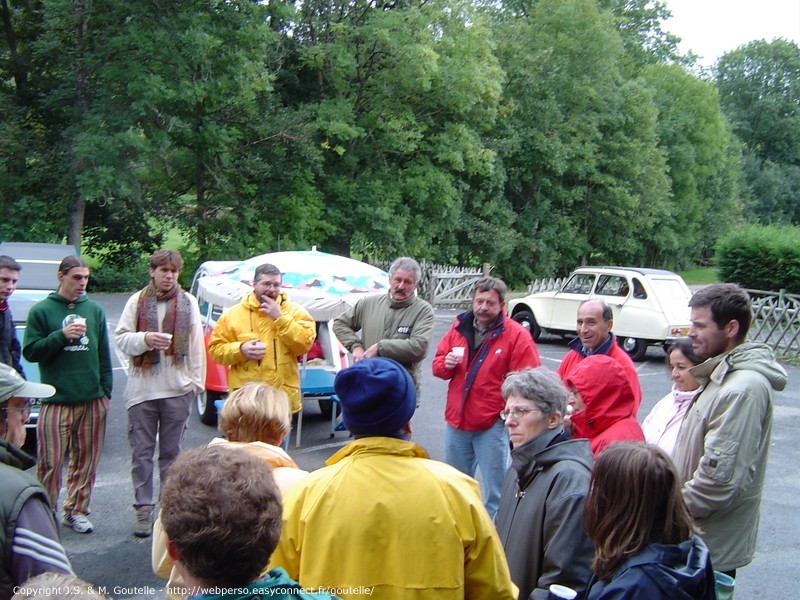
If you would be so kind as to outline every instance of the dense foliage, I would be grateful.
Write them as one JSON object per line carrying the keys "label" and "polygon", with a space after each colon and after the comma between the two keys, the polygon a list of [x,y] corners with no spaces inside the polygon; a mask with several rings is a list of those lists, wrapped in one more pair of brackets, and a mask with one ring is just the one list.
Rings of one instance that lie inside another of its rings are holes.
{"label": "dense foliage", "polygon": [[721,238],[718,245],[717,264],[720,280],[738,283],[746,288],[764,290],[778,290],[782,289],[795,294],[800,293],[800,231],[796,227],[751,225],[739,229]]}
{"label": "dense foliage", "polygon": [[[655,0],[507,0],[501,3],[460,0],[311,0],[302,3],[242,0],[182,0],[173,2],[101,0],[0,1],[4,32],[0,42],[0,198],[5,218],[0,224],[0,240],[68,241],[101,258],[110,280],[162,243],[167,232],[181,231],[188,260],[237,258],[266,251],[310,247],[380,260],[403,253],[437,262],[476,265],[490,261],[509,282],[565,273],[581,262],[618,263],[678,268],[707,259],[717,238],[744,214],[774,221],[800,219],[796,72],[797,46],[783,42],[745,47],[721,59],[715,84],[691,74],[673,36],[661,28],[669,12]],[[769,128],[754,117],[756,109],[781,123]],[[768,72],[781,73],[781,85],[768,85]],[[720,98],[729,112],[732,132],[722,114]]]}
{"label": "dense foliage", "polygon": [[794,43],[779,38],[771,42],[755,41],[723,56],[719,61],[715,70],[722,106],[743,146],[745,184],[746,216],[764,223],[783,223],[800,224],[800,48]]}

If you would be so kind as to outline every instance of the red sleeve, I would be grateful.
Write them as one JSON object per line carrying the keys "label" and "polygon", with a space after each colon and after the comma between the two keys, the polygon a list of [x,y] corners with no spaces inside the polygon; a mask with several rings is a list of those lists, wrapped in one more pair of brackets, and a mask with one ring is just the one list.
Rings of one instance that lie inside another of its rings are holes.
{"label": "red sleeve", "polygon": [[518,371],[528,368],[541,366],[541,360],[536,345],[528,331],[520,327],[520,331],[518,331],[515,339],[510,366],[510,371]]}
{"label": "red sleeve", "polygon": [[454,345],[466,345],[462,337],[455,328],[457,323],[456,322],[437,345],[436,352],[432,364],[432,371],[434,376],[445,380],[449,380],[454,376],[456,369],[449,370],[444,365],[444,361],[445,357],[450,351]]}

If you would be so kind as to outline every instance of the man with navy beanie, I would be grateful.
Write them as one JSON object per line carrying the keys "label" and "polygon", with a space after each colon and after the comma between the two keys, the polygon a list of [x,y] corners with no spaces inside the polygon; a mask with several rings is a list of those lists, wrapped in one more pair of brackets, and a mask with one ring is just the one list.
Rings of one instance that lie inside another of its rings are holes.
{"label": "man with navy beanie", "polygon": [[409,423],[416,406],[416,388],[406,369],[393,360],[379,357],[361,360],[338,374],[334,386],[341,401],[343,421],[356,438],[326,461],[327,466],[310,474],[284,497],[283,531],[269,566],[283,568],[306,589],[323,587],[335,590],[340,597],[461,599],[465,598],[510,599],[517,597],[499,538],[482,503],[477,482],[446,464],[429,459],[425,450],[409,440]]}

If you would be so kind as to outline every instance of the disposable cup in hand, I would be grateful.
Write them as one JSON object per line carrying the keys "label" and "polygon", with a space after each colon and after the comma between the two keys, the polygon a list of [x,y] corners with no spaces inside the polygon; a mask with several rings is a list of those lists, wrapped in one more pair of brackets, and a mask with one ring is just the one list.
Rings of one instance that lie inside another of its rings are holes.
{"label": "disposable cup in hand", "polygon": [[78,325],[84,328],[86,327],[86,319],[82,317],[75,317],[73,320],[73,324]]}
{"label": "disposable cup in hand", "polygon": [[577,596],[577,592],[570,588],[562,585],[554,584],[549,587],[548,600],[574,600]]}
{"label": "disposable cup in hand", "polygon": [[161,336],[167,340],[168,344],[172,342],[173,334],[169,333],[161,333]]}
{"label": "disposable cup in hand", "polygon": [[457,346],[456,346],[452,348],[452,352],[458,363],[462,361],[465,354],[465,347]]}

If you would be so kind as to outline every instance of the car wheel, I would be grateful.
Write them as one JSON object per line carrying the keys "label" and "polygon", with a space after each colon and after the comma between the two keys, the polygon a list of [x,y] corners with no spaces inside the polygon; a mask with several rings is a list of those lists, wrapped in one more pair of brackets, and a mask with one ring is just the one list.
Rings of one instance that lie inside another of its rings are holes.
{"label": "car wheel", "polygon": [[642,339],[628,337],[622,340],[622,347],[634,361],[641,362],[646,358],[648,344]]}
{"label": "car wheel", "polygon": [[519,311],[513,315],[512,319],[517,322],[529,331],[534,341],[538,341],[541,334],[541,329],[537,323],[533,314],[529,311]]}
{"label": "car wheel", "polygon": [[336,416],[338,417],[341,412],[341,406],[339,402],[335,403],[329,399],[319,399],[318,402],[319,407],[322,414],[326,419],[330,419],[332,415],[333,407],[334,403],[336,406]]}
{"label": "car wheel", "polygon": [[196,406],[199,419],[204,425],[217,426],[217,411],[214,402],[222,397],[222,393],[205,390],[196,396]]}

